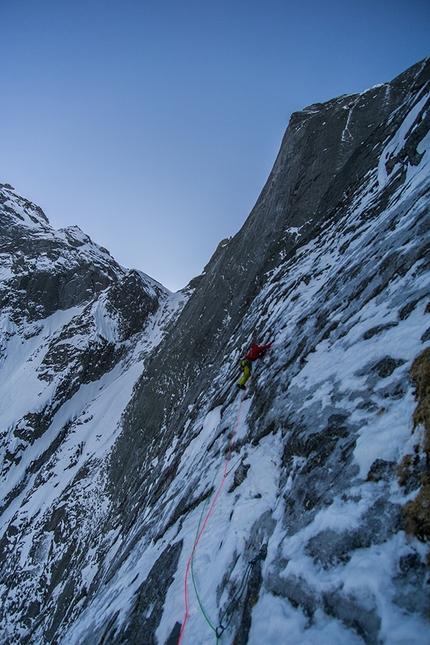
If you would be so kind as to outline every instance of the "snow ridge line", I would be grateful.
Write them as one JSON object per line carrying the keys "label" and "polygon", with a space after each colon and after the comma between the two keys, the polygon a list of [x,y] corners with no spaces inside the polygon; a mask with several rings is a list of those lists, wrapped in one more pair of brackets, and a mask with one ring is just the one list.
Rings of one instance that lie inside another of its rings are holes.
{"label": "snow ridge line", "polygon": [[195,553],[199,542],[205,530],[207,523],[220,494],[227,476],[228,474],[228,466],[234,439],[236,433],[240,418],[244,400],[245,400],[247,392],[246,389],[241,399],[241,400],[236,420],[230,439],[224,467],[223,476],[210,507],[207,513],[200,530],[197,535],[187,564],[184,580],[184,593],[185,613],[177,645],[181,644],[189,614],[189,605],[187,585],[189,574]]}

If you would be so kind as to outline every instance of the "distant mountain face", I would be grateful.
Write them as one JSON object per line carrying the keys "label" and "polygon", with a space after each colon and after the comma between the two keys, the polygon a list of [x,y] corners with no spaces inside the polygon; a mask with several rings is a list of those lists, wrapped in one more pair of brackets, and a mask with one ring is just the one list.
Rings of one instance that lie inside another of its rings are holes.
{"label": "distant mountain face", "polygon": [[[55,232],[41,211],[6,185],[0,186],[0,290],[1,312],[0,386],[2,481],[0,552],[0,643],[105,645],[234,643],[240,645],[318,642],[329,645],[429,644],[430,434],[430,216],[430,62],[428,58],[387,84],[293,113],[272,172],[251,214],[236,236],[221,243],[205,270],[182,292],[172,294],[143,273],[125,270],[76,227]],[[252,342],[263,343],[274,341],[265,357],[255,362],[245,394],[237,388],[239,362]]]}

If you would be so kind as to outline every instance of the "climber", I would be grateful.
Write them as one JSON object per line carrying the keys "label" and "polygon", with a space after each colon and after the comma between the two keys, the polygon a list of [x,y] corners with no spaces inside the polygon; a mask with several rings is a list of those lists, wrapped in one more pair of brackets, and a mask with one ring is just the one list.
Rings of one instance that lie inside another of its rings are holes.
{"label": "climber", "polygon": [[243,360],[240,361],[241,369],[243,369],[243,375],[237,385],[241,389],[245,390],[245,384],[247,381],[251,374],[251,370],[252,362],[259,358],[263,356],[268,349],[272,346],[273,342],[271,342],[266,345],[260,346],[256,344],[252,345],[250,350]]}

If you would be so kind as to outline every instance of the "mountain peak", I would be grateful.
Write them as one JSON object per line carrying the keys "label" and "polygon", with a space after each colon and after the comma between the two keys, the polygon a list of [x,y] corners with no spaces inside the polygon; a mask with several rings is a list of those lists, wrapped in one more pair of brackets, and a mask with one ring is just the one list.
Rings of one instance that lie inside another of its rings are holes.
{"label": "mountain peak", "polygon": [[49,221],[41,208],[18,194],[10,184],[0,184],[0,202],[3,206],[2,211],[2,217],[4,218],[6,213],[11,216],[11,223],[14,221],[21,226],[26,226],[30,228],[44,227],[45,225],[49,225]]}

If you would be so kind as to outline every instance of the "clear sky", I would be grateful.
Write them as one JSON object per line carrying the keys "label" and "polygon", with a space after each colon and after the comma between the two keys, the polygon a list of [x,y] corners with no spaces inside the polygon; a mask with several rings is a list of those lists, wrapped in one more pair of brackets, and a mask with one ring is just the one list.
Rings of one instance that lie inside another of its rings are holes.
{"label": "clear sky", "polygon": [[0,183],[11,183],[18,192],[41,206],[55,228],[77,224],[98,243],[106,247],[122,266],[140,269],[172,290],[181,288],[202,271],[220,240],[236,233],[247,218],[269,174],[292,112],[346,93],[356,93],[393,78],[430,53],[430,0],[0,0]]}

